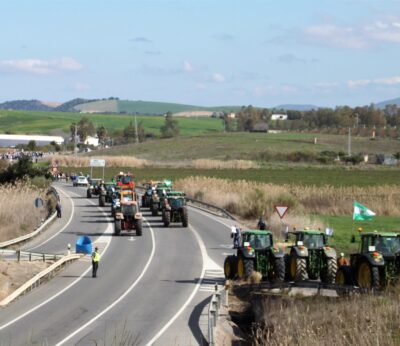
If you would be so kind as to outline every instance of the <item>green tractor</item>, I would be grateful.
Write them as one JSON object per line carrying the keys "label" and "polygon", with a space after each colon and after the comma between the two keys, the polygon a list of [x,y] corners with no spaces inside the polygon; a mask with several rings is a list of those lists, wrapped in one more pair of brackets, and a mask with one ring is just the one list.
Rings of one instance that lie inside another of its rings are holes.
{"label": "green tractor", "polygon": [[327,244],[327,235],[319,230],[301,230],[303,231],[288,232],[286,239],[286,241],[294,240],[294,245],[288,246],[289,252],[285,257],[287,275],[287,279],[295,281],[303,281],[309,279],[315,280],[319,279],[324,283],[330,284],[335,282],[335,280],[337,269],[337,258],[335,249],[331,247]]}
{"label": "green tractor", "polygon": [[240,244],[237,248],[237,254],[233,255],[227,256],[224,263],[224,273],[226,279],[232,279],[236,278],[243,279],[248,279],[254,271],[260,272],[264,279],[279,282],[283,282],[285,278],[285,270],[284,253],[282,249],[274,245],[271,231],[265,230],[246,230],[241,233],[241,240]]}
{"label": "green tractor", "polygon": [[121,231],[125,231],[130,232],[134,230],[137,236],[142,236],[142,214],[140,213],[138,205],[136,201],[121,201],[120,206],[116,209],[115,213],[114,222],[114,235],[120,235]]}
{"label": "green tractor", "polygon": [[154,190],[153,191],[152,197],[150,201],[150,209],[152,213],[152,216],[157,216],[158,212],[162,210],[162,206],[166,197],[167,193],[171,192],[172,190],[172,184],[169,180],[169,184],[161,183],[163,184],[158,184],[156,189]]}
{"label": "green tractor", "polygon": [[171,222],[182,222],[183,227],[188,227],[188,211],[185,197],[185,193],[176,191],[171,191],[166,194],[162,206],[162,220],[165,227],[169,227]]}
{"label": "green tractor", "polygon": [[92,198],[93,195],[99,196],[100,194],[101,184],[102,186],[103,180],[101,179],[88,179],[89,181],[89,185],[87,189],[87,198]]}
{"label": "green tractor", "polygon": [[[391,283],[398,283],[400,276],[400,233],[390,232],[374,232],[361,234],[360,252],[350,255],[350,264],[342,266],[338,270],[335,283],[340,284],[356,285],[362,288],[370,290],[378,290],[386,287]],[[355,242],[354,236],[351,242]]]}

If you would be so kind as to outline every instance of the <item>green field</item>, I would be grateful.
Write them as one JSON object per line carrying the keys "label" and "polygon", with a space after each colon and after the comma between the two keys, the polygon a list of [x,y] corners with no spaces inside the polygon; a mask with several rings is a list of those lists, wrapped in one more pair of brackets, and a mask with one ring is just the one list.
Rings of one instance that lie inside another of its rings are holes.
{"label": "green field", "polygon": [[[204,158],[225,160],[230,159],[238,159],[268,161],[286,161],[286,154],[296,152],[312,153],[317,154],[323,151],[347,152],[347,136],[303,133],[281,133],[277,134],[263,133],[211,133],[200,135],[190,138],[180,138],[146,142],[139,145],[124,145],[103,152],[104,155],[132,155],[142,158],[158,160],[183,160]],[[364,137],[355,137],[352,142],[352,153],[384,153],[393,154],[400,151],[400,141],[387,139],[372,141]],[[314,137],[318,137],[317,144],[314,144]],[[208,126],[209,122],[204,121],[203,125]]]}
{"label": "green field", "polygon": [[[400,169],[383,169],[371,171],[351,170],[336,168],[328,169],[304,167],[294,167],[290,169],[249,169],[245,170],[213,169],[169,168],[150,167],[146,168],[119,167],[105,168],[106,178],[110,178],[120,171],[131,171],[135,176],[137,181],[143,181],[151,179],[156,180],[167,178],[175,180],[191,176],[201,176],[224,179],[253,181],[265,183],[284,184],[291,184],[309,186],[313,185],[320,186],[326,185],[339,186],[358,186],[362,187],[388,185],[398,185],[400,173]],[[62,168],[66,172],[74,172],[81,171],[86,174],[91,172],[89,168],[70,168]]]}
{"label": "green field", "polygon": [[[96,127],[103,125],[111,132],[124,129],[135,118],[131,115],[88,114],[56,112],[6,111],[0,109],[0,133],[17,133],[26,134],[69,134],[69,127],[72,122],[78,122],[83,116],[87,117],[94,123]],[[177,118],[182,136],[189,136],[196,135],[207,132],[217,132],[223,130],[223,125],[221,120],[210,118],[202,118]],[[164,123],[164,117],[160,116],[137,116],[137,121],[142,123],[146,131],[159,135],[160,128]]]}
{"label": "green field", "polygon": [[[329,227],[334,229],[333,237],[329,239],[329,243],[341,252],[345,252],[347,255],[358,250],[360,236],[359,238],[357,230],[361,226],[364,232],[370,232],[375,230],[380,231],[400,231],[400,217],[382,216],[377,216],[374,220],[370,221],[356,222],[358,221],[353,222],[351,215],[345,216],[327,216],[318,215],[315,216],[322,220]],[[356,236],[356,243],[352,243],[350,242],[352,234]]]}

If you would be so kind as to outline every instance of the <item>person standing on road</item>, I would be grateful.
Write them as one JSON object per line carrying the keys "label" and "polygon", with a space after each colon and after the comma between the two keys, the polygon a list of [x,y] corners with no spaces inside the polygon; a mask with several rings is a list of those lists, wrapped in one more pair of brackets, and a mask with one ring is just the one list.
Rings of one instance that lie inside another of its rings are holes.
{"label": "person standing on road", "polygon": [[97,277],[97,272],[100,259],[100,255],[97,247],[95,247],[95,251],[92,254],[92,276],[93,278]]}
{"label": "person standing on road", "polygon": [[233,238],[233,244],[234,248],[238,248],[240,245],[240,241],[241,235],[240,228],[237,226],[232,226],[231,229],[231,238]]}
{"label": "person standing on road", "polygon": [[58,201],[56,205],[57,217],[60,218],[61,218],[61,209],[62,209],[60,201]]}

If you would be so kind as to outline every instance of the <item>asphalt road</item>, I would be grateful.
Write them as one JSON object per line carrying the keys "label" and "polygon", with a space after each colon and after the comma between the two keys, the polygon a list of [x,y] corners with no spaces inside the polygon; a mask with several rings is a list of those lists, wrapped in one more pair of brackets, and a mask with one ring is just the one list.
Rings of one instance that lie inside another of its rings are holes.
{"label": "asphalt road", "polygon": [[77,238],[82,234],[90,236],[103,253],[97,279],[92,278],[90,258],[86,257],[70,265],[52,280],[27,294],[0,311],[0,344],[11,345],[62,345],[108,345],[123,339],[139,345],[153,344],[172,345],[201,344],[203,340],[202,321],[202,311],[214,289],[214,283],[222,283],[222,266],[226,253],[232,253],[228,221],[191,208],[189,229],[175,223],[167,229],[162,226],[161,217],[152,217],[146,209],[142,210],[146,221],[142,237],[130,236],[114,237],[108,204],[105,208],[98,207],[96,198],[86,199],[86,190],[65,184],[56,184],[62,197],[63,218],[58,220],[44,234],[25,246],[24,250],[51,253],[65,253],[69,242],[73,247]]}

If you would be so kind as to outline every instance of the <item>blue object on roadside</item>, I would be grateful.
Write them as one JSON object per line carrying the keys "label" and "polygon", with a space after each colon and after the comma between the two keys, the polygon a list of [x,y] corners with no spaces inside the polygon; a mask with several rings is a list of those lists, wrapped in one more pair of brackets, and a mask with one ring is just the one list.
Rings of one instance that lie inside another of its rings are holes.
{"label": "blue object on roadside", "polygon": [[76,242],[76,253],[92,254],[92,240],[87,236],[80,236]]}

